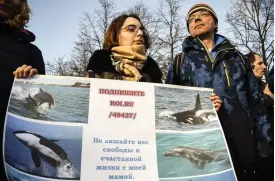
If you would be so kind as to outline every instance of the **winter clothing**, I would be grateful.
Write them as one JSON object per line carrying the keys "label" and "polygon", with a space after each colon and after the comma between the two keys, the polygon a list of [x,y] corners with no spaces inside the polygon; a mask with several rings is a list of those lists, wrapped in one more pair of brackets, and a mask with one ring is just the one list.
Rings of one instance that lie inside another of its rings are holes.
{"label": "winter clothing", "polygon": [[[259,151],[258,158],[258,170],[260,178],[261,181],[267,181],[274,180],[274,145],[269,145],[265,142],[260,141],[258,142],[257,143],[257,147]],[[271,125],[271,130],[270,128],[271,135],[274,135],[274,102],[273,98],[263,92],[267,84],[260,80],[258,80],[259,82],[259,87],[262,99],[267,110],[268,116],[268,121],[269,121]]]}
{"label": "winter clothing", "polygon": [[[127,80],[127,76],[124,71],[120,71],[116,70],[121,67],[117,67],[117,63],[121,63],[123,61],[114,61],[119,59],[121,59],[119,60],[126,59],[125,63],[129,63],[131,61],[135,61],[130,59],[131,55],[126,55],[126,53],[114,54],[114,52],[107,50],[96,50],[91,57],[87,66],[86,71],[92,70],[95,74],[96,77],[101,78],[112,79]],[[146,82],[161,83],[162,73],[158,65],[151,57],[147,56],[147,60],[144,59],[138,63],[140,63],[144,64],[140,68],[136,68],[138,69],[141,76],[140,82]],[[134,65],[133,68],[139,67],[138,65],[135,65],[135,63],[131,62],[131,65]],[[114,57],[115,54],[115,59]]]}
{"label": "winter clothing", "polygon": [[[0,97],[0,117],[1,125],[0,123],[1,135],[1,141],[3,136],[3,129],[6,113],[7,106],[14,78],[13,71],[24,64],[29,65],[37,69],[39,74],[45,74],[45,68],[43,59],[41,51],[34,45],[30,43],[35,40],[35,35],[31,32],[27,30],[22,30],[15,28],[10,27],[6,24],[0,22],[0,57],[1,61],[0,72],[1,77],[0,80],[0,88],[1,92]],[[4,166],[2,160],[0,160],[0,164],[1,164],[0,168],[2,177],[1,176],[0,180],[5,180],[2,175],[5,175],[4,170]],[[2,149],[2,143],[1,145],[1,151]],[[2,154],[0,158],[2,159]]]}
{"label": "winter clothing", "polygon": [[[256,147],[252,131],[254,126],[257,128],[255,134],[257,135],[257,139],[272,144],[273,140],[269,132],[270,126],[262,104],[256,79],[252,71],[248,71],[245,65],[244,56],[231,44],[229,40],[219,34],[215,34],[215,47],[209,52],[204,44],[200,39],[189,36],[184,41],[182,47],[185,53],[184,58],[184,62],[180,70],[180,85],[200,87],[213,88],[215,93],[219,96],[223,103],[218,113],[232,157],[236,172],[241,177],[245,177],[243,174],[245,169],[249,169],[255,165],[256,151]],[[173,61],[169,67],[166,83],[171,84],[175,84],[174,69]],[[255,126],[253,123],[252,115],[257,120]]]}
{"label": "winter clothing", "polygon": [[135,81],[140,80],[141,76],[139,72],[143,67],[147,59],[145,51],[145,46],[143,45],[133,45],[129,46],[117,46],[112,48],[112,54],[111,58],[115,67],[115,69],[119,72],[123,74],[128,75],[129,78]]}

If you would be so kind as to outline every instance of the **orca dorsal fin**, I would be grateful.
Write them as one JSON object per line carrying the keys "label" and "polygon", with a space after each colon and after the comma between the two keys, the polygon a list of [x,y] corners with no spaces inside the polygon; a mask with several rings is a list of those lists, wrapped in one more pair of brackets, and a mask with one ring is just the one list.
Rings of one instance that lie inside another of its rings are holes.
{"label": "orca dorsal fin", "polygon": [[43,92],[44,91],[40,88],[39,87],[39,92]]}
{"label": "orca dorsal fin", "polygon": [[200,100],[200,96],[201,95],[197,94],[195,108],[193,109],[198,110],[202,110],[202,108]]}

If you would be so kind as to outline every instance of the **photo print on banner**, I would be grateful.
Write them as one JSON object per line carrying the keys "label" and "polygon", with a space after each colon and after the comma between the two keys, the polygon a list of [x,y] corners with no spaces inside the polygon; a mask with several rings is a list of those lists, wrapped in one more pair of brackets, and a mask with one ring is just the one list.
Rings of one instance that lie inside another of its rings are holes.
{"label": "photo print on banner", "polygon": [[187,89],[174,88],[155,86],[155,98],[156,130],[166,130],[191,131],[195,130],[206,129],[219,128],[219,120],[216,114],[216,112],[210,99],[211,92],[213,91],[209,90]]}
{"label": "photo print on banner", "polygon": [[32,79],[15,79],[10,98],[10,102],[8,112],[21,116],[33,119],[48,121],[66,122],[83,123],[87,123],[88,121],[89,98],[90,88],[90,80],[83,78],[75,78],[65,79],[59,78],[57,79],[50,76],[39,76],[38,80],[34,78]]}
{"label": "photo print on banner", "polygon": [[69,126],[37,123],[35,122],[27,121],[17,116],[7,115],[4,145],[4,156],[8,177],[16,177],[17,172],[21,172],[30,175],[47,178],[70,179],[80,180],[81,166],[82,140],[82,126]]}

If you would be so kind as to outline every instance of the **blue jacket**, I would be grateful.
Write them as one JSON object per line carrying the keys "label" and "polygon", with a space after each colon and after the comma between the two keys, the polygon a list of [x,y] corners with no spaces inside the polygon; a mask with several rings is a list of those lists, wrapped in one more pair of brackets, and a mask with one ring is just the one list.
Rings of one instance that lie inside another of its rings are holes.
{"label": "blue jacket", "polygon": [[[218,113],[221,122],[229,122],[245,129],[250,129],[255,126],[258,139],[269,143],[273,140],[269,132],[270,124],[267,120],[267,114],[260,95],[258,87],[258,83],[252,71],[248,71],[245,64],[244,56],[224,37],[216,33],[215,38],[215,45],[209,54],[203,42],[198,38],[194,38],[190,36],[185,39],[182,45],[182,48],[185,53],[184,56],[184,62],[180,70],[180,82],[176,83],[174,79],[174,61],[169,65],[167,78],[166,81],[167,84],[174,84],[199,87],[213,88],[215,93],[219,96],[223,103]],[[254,125],[252,117],[256,120]]]}

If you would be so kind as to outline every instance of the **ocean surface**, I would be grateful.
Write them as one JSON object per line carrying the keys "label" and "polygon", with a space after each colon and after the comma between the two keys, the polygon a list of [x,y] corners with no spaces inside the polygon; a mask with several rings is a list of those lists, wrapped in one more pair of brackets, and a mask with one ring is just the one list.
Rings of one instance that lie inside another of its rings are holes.
{"label": "ocean surface", "polygon": [[[19,82],[15,82],[10,99],[8,111],[15,114],[26,117],[39,120],[51,121],[64,122],[69,122],[88,123],[89,96],[90,88],[70,87],[65,87],[57,85],[46,85],[24,84]],[[39,92],[40,88],[45,92],[47,92],[54,96],[55,104],[50,110],[47,103],[43,103],[43,104],[37,107],[25,101],[29,94],[32,97]]]}
{"label": "ocean surface", "polygon": [[209,115],[209,122],[202,124],[193,125],[184,123],[178,123],[172,115],[174,113],[181,112],[194,109],[195,108],[196,98],[198,93],[200,94],[200,98],[201,104],[203,110],[207,110],[211,109],[214,110],[212,103],[210,100],[211,91],[202,91],[186,89],[180,89],[161,87],[155,86],[155,95],[156,129],[159,130],[172,130],[185,131],[203,129],[219,128],[219,122],[218,118],[214,115]]}
{"label": "ocean surface", "polygon": [[[214,173],[226,170],[231,168],[231,166],[224,142],[223,141],[222,132],[219,130],[212,130],[214,131],[201,132],[185,134],[175,133],[156,133],[157,149],[157,154],[158,166],[159,178],[168,178],[181,177],[194,176]],[[223,159],[221,160],[206,164],[203,169],[199,168],[196,164],[192,163],[187,159],[183,157],[175,156],[165,156],[162,154],[177,146],[188,146],[188,147],[204,149],[212,151],[213,150],[223,150],[222,155],[221,153]]]}

